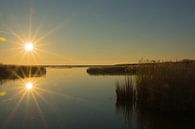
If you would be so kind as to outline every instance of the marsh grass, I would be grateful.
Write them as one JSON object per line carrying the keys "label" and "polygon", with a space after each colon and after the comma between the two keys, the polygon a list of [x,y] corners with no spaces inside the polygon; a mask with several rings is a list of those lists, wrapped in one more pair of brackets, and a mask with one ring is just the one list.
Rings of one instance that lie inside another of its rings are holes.
{"label": "marsh grass", "polygon": [[[195,111],[195,65],[193,64],[180,63],[178,64],[161,64],[145,65],[139,68],[137,72],[137,76],[135,80],[136,85],[135,89],[136,93],[136,97],[133,89],[132,91],[133,83],[132,79],[128,78],[126,78],[124,84],[116,84],[116,88],[117,102],[118,104],[123,103],[131,103],[133,99],[139,108],[152,109],[152,110],[165,111],[179,111],[177,112],[184,111]],[[132,98],[135,97],[134,99]]]}
{"label": "marsh grass", "polygon": [[128,102],[132,103],[134,100],[134,95],[133,97],[134,91],[134,89],[135,85],[133,81],[133,78],[128,76],[126,77],[125,78],[124,83],[116,82],[116,90],[117,100],[120,102],[124,102],[124,103]]}
{"label": "marsh grass", "polygon": [[126,76],[124,82],[120,83],[122,82],[116,82],[116,96],[117,100],[116,102],[117,112],[122,112],[122,113],[125,118],[125,120],[128,124],[128,122],[130,118],[129,118],[132,114],[135,107],[136,95],[134,76]]}

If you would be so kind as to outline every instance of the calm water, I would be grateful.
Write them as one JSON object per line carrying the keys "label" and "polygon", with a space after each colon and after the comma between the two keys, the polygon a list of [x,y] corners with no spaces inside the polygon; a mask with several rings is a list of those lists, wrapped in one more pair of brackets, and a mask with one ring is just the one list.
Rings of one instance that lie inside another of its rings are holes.
{"label": "calm water", "polygon": [[166,129],[195,129],[195,120],[193,115],[187,116],[177,114],[177,115],[153,113],[144,111],[139,111],[135,109],[131,109],[122,105],[118,107],[116,105],[115,85],[117,81],[123,81],[125,76],[91,76],[86,73],[86,69],[47,69],[47,75],[43,77],[28,79],[8,80],[0,83],[0,128],[21,129]]}

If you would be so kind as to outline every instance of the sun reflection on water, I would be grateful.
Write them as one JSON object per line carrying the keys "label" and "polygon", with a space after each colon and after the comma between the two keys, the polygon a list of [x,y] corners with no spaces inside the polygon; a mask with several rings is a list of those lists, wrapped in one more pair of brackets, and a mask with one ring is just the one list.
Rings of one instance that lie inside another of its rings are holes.
{"label": "sun reflection on water", "polygon": [[33,86],[33,83],[31,82],[27,82],[25,85],[26,90],[32,90]]}
{"label": "sun reflection on water", "polygon": [[[42,83],[42,78],[32,77],[27,76],[26,78],[20,77],[18,74],[18,79],[17,87],[12,88],[18,91],[11,97],[7,99],[10,101],[11,100],[16,100],[15,103],[16,101],[15,105],[7,117],[6,121],[3,125],[4,128],[9,128],[12,122],[17,118],[18,113],[21,109],[28,108],[25,110],[33,110],[38,116],[43,127],[43,129],[48,129],[48,125],[49,126],[47,117],[45,115],[45,107],[47,107],[55,116],[58,121],[63,121],[60,116],[56,107],[56,105],[53,105],[50,99],[49,100],[50,96],[56,96],[65,99],[69,98],[73,99],[75,99],[70,97],[72,96],[68,96],[62,93],[56,92],[47,87],[46,88],[43,82]],[[2,97],[4,95],[3,93]],[[1,96],[1,92],[0,94]]]}

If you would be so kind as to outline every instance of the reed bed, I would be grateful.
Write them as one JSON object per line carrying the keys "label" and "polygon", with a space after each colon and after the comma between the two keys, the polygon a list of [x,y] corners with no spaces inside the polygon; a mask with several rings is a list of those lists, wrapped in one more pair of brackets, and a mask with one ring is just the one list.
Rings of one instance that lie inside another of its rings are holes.
{"label": "reed bed", "polygon": [[[144,108],[161,111],[195,111],[195,64],[192,64],[180,63],[178,64],[159,64],[147,65],[140,67],[139,67],[135,81],[136,82],[133,82],[130,78],[126,78],[124,83],[119,86],[119,84],[116,84],[117,103],[129,103],[133,100],[139,108]],[[135,90],[136,91],[132,90],[133,84],[134,83],[136,84]]]}

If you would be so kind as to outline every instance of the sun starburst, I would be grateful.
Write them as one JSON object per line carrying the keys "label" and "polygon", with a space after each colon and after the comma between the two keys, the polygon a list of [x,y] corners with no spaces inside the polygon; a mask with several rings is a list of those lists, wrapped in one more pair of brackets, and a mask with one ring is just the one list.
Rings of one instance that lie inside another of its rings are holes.
{"label": "sun starburst", "polygon": [[32,42],[28,42],[24,44],[24,47],[25,51],[30,52],[32,52],[34,48],[34,46]]}

